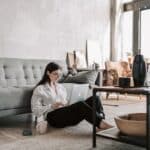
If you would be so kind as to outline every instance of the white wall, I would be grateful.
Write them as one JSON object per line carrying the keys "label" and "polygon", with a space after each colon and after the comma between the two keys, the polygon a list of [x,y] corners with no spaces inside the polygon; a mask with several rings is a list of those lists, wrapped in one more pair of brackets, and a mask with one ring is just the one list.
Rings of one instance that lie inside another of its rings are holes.
{"label": "white wall", "polygon": [[30,58],[54,58],[58,59],[65,58],[67,51],[72,51],[76,49],[86,49],[86,39],[99,40],[101,45],[101,49],[109,49],[109,43],[110,17],[109,19],[110,0],[47,0],[0,0],[0,57]]}

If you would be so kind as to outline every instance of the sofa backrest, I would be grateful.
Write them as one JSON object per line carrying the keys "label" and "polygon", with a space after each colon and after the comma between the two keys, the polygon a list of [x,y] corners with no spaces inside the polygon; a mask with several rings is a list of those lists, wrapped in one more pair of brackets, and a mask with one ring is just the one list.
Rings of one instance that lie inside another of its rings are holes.
{"label": "sofa backrest", "polygon": [[0,86],[3,87],[13,86],[15,87],[35,85],[41,79],[44,72],[45,67],[48,63],[53,61],[54,62],[58,63],[62,68],[63,74],[67,74],[67,66],[65,60],[58,60],[50,59],[52,60],[28,59],[27,59],[9,58],[0,58]]}

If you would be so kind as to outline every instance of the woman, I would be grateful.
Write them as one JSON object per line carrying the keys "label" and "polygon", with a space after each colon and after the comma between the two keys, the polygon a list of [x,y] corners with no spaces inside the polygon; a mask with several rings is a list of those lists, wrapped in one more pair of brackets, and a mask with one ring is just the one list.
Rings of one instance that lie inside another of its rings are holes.
{"label": "woman", "polygon": [[[70,105],[69,104],[66,98],[67,94],[65,89],[62,85],[57,82],[59,78],[61,71],[61,69],[59,65],[53,62],[51,62],[46,66],[44,74],[42,79],[41,80],[34,89],[31,101],[32,110],[33,114],[37,117],[37,123],[36,128],[37,132],[41,134],[46,132],[47,128],[47,124],[57,128],[62,128],[68,126],[72,126],[77,124],[83,120],[85,119],[87,121],[92,124],[93,123],[92,114],[92,97],[90,97],[84,101],[80,101]],[[106,129],[112,127],[112,126],[107,123],[104,119],[105,117],[103,112],[103,108],[100,101],[99,97],[97,97],[96,102],[96,124],[97,128],[102,129]]]}

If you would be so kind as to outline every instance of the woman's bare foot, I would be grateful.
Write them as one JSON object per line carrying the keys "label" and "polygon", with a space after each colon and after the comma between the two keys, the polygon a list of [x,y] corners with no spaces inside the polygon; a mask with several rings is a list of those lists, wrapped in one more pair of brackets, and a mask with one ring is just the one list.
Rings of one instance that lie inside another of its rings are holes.
{"label": "woman's bare foot", "polygon": [[99,128],[102,130],[108,129],[113,127],[113,126],[104,120],[103,119],[100,123]]}
{"label": "woman's bare foot", "polygon": [[48,124],[47,121],[41,121],[37,123],[36,128],[36,132],[39,134],[45,134],[46,133],[48,128]]}
{"label": "woman's bare foot", "polygon": [[96,127],[96,132],[99,132],[105,130],[97,127]]}

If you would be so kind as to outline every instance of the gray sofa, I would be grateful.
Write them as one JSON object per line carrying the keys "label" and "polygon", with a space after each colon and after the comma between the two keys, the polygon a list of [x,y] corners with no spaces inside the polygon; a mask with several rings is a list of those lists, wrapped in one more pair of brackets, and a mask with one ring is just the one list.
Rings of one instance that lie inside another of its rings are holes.
{"label": "gray sofa", "polygon": [[[31,111],[30,106],[30,102],[33,89],[36,84],[41,78],[43,74],[44,68],[45,70],[45,65],[51,61],[54,61],[61,65],[63,72],[64,75],[68,74],[67,73],[67,69],[66,62],[63,60],[41,60],[27,59],[7,58],[0,58],[0,117],[4,117],[9,115],[13,115],[32,112]],[[91,95],[91,91],[89,88],[89,84],[85,84],[65,83],[61,83],[66,87],[68,95],[68,99],[70,100],[70,103],[74,103],[74,102],[79,100],[83,100],[90,95]]]}

